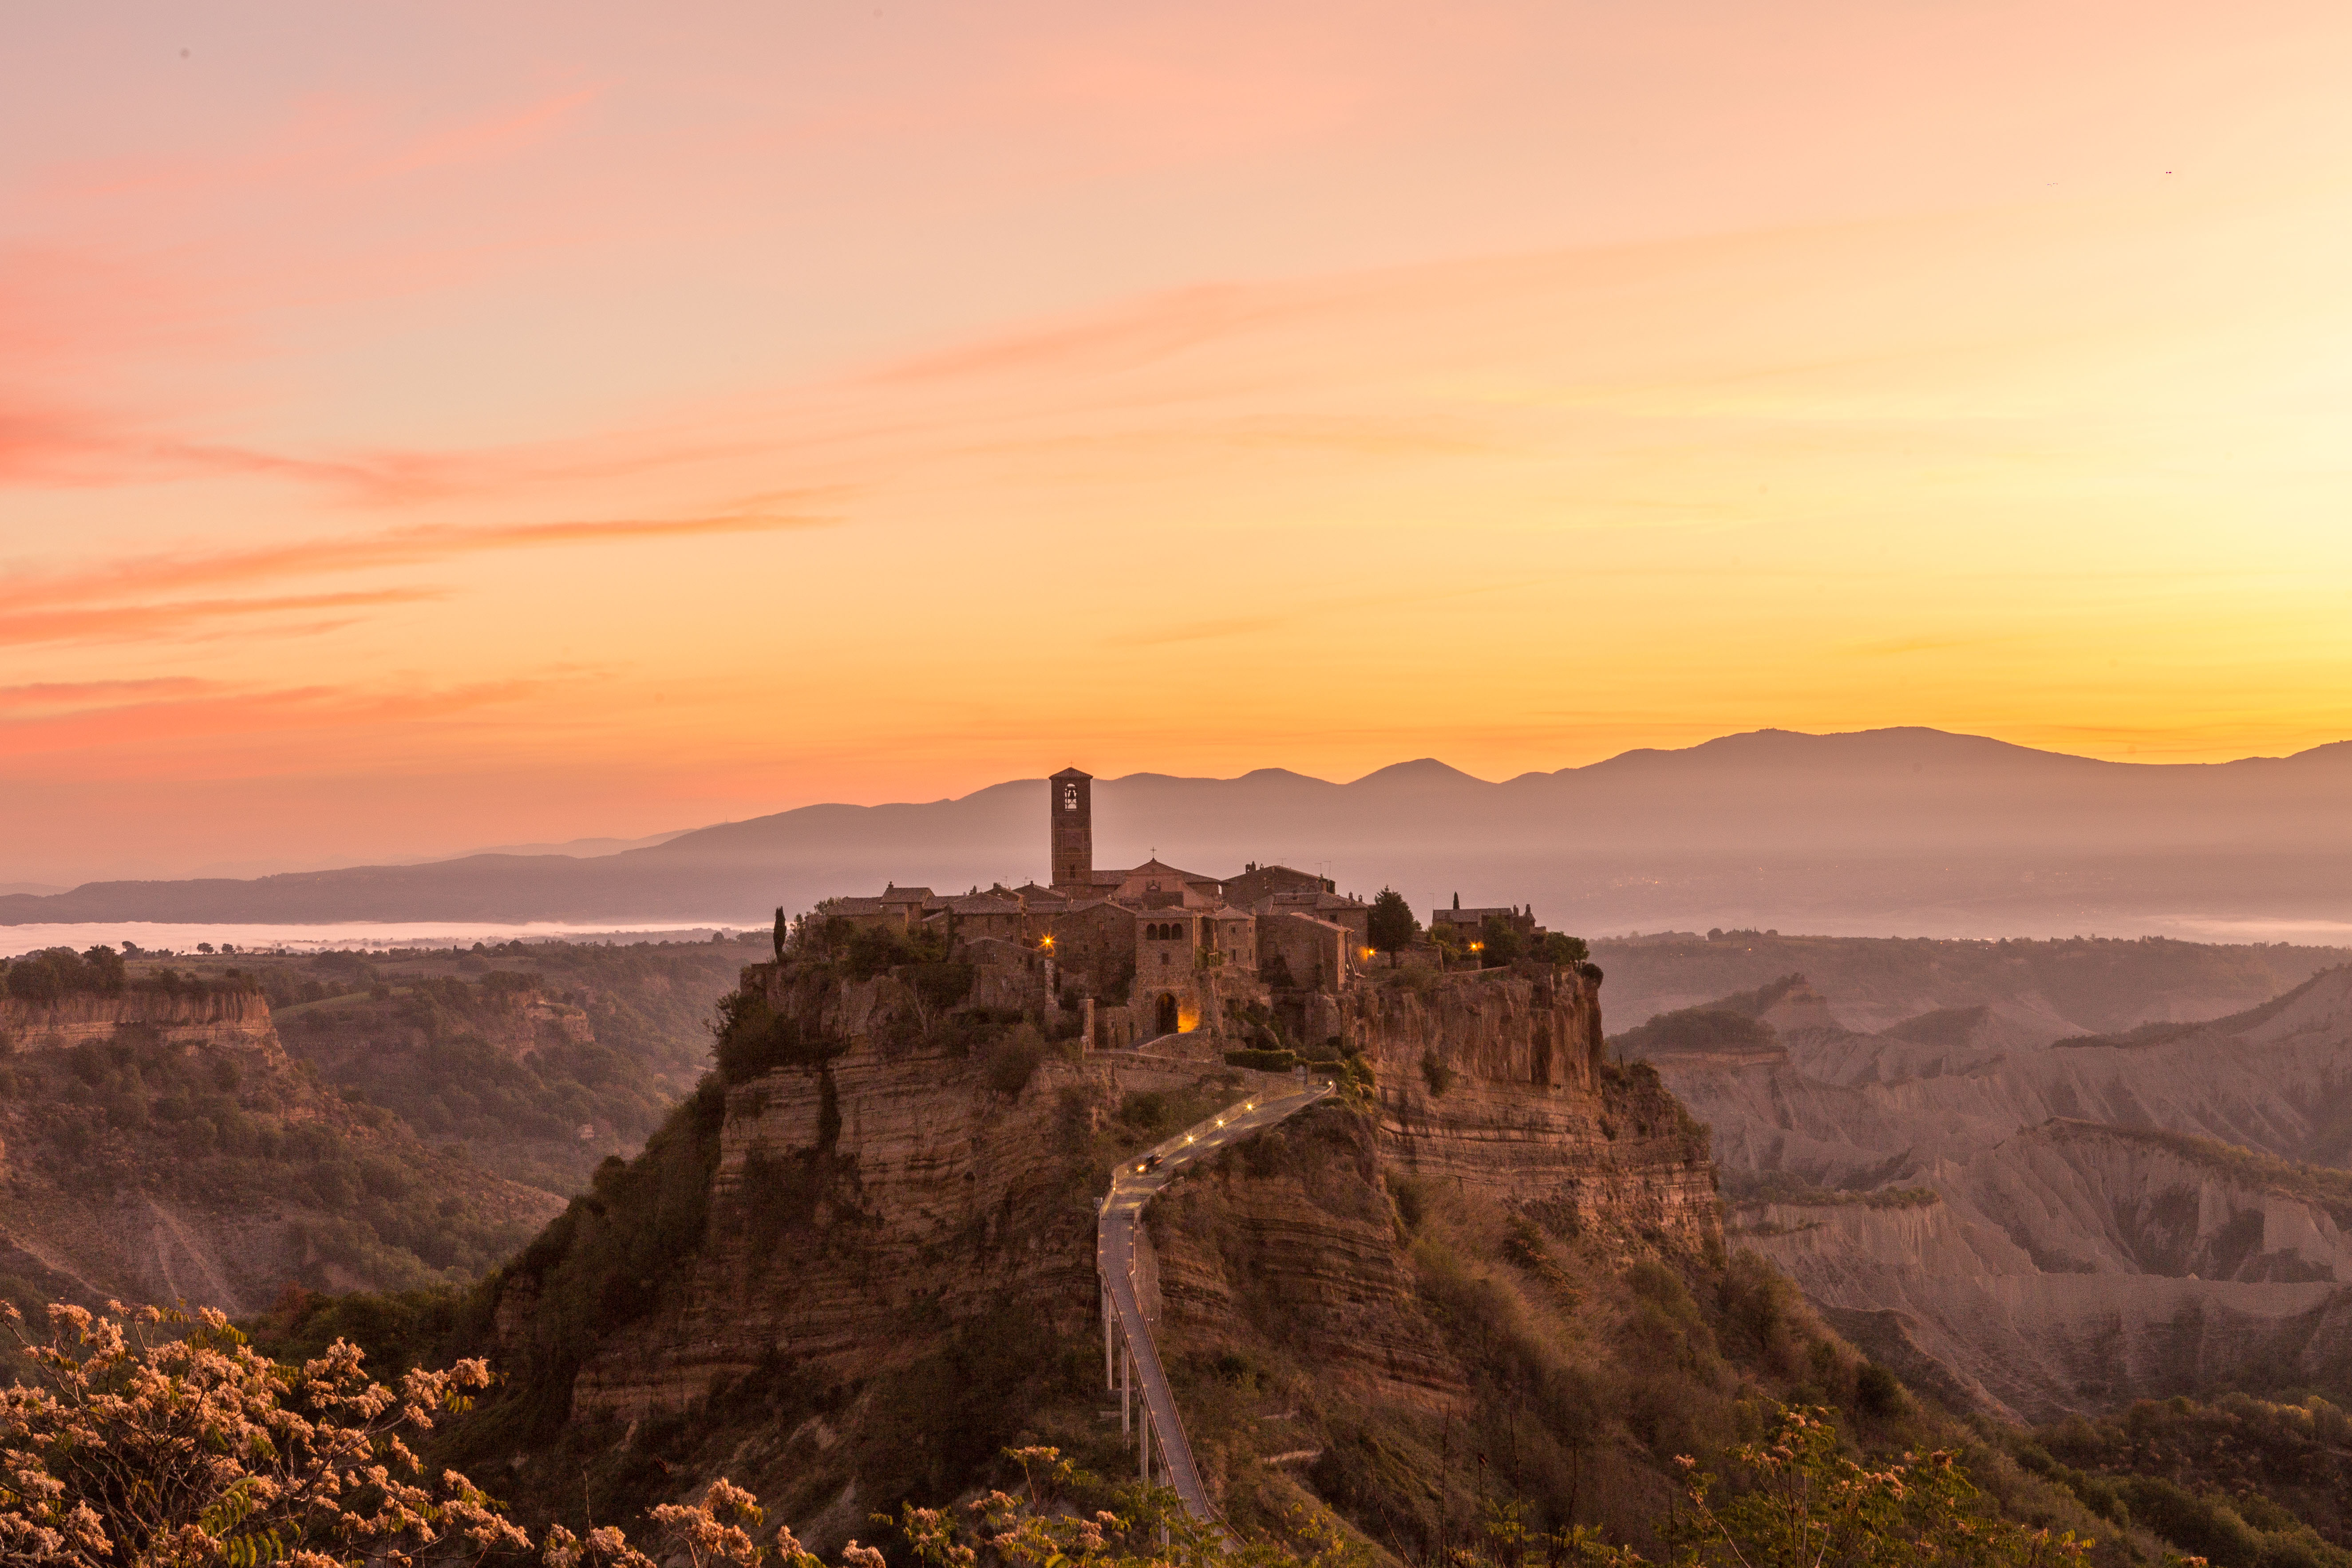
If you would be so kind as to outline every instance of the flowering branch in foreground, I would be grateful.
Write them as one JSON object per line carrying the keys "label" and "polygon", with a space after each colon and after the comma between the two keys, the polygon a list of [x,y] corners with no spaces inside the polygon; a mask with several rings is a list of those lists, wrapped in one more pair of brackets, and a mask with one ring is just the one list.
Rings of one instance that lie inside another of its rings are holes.
{"label": "flowering branch in foreground", "polygon": [[[478,1487],[453,1469],[430,1476],[408,1444],[493,1381],[483,1361],[404,1373],[392,1388],[369,1379],[360,1350],[342,1340],[299,1366],[278,1363],[254,1351],[218,1310],[181,1313],[109,1303],[103,1312],[51,1305],[46,1337],[35,1338],[13,1307],[0,1307],[32,1377],[0,1390],[0,1568],[341,1568],[359,1563],[401,1568],[526,1560],[534,1544]],[[1841,1454],[1825,1409],[1785,1408],[1771,1437],[1731,1450],[1743,1486],[1720,1508],[1709,1500],[1716,1482],[1684,1458],[1687,1507],[1662,1524],[1673,1568],[2083,1568],[2092,1542],[2027,1529],[1986,1513],[1952,1452],[1870,1465]],[[1370,1552],[1322,1515],[1291,1521],[1301,1550],[1230,1542],[1222,1528],[1190,1519],[1167,1489],[1110,1488],[1046,1447],[1006,1450],[1024,1473],[1023,1496],[995,1490],[968,1505],[969,1519],[907,1505],[895,1524],[922,1567],[1066,1568],[1360,1568]],[[695,1502],[654,1508],[650,1555],[615,1529],[550,1530],[536,1549],[544,1568],[752,1568],[772,1556],[780,1568],[824,1568],[784,1528],[760,1545],[765,1518],[752,1494],[720,1478]],[[1638,1554],[1575,1528],[1536,1538],[1513,1507],[1493,1510],[1490,1559],[1502,1568],[1650,1568]],[[849,1542],[842,1568],[886,1568],[879,1551]],[[1115,1509],[1079,1506],[1089,1493]]]}
{"label": "flowering branch in foreground", "polygon": [[[897,1525],[923,1568],[977,1568],[984,1552],[1005,1568],[1366,1568],[1373,1554],[1326,1518],[1293,1517],[1290,1531],[1306,1548],[1298,1552],[1270,1544],[1234,1542],[1220,1527],[1192,1519],[1169,1488],[1117,1488],[1118,1510],[1085,1508],[1073,1497],[1113,1491],[1100,1479],[1081,1471],[1055,1447],[1033,1447],[1003,1451],[1024,1472],[1021,1496],[995,1489],[966,1505],[971,1521],[961,1525],[950,1511],[904,1505],[897,1521],[877,1514],[876,1522]],[[866,1568],[882,1568],[877,1555]]]}
{"label": "flowering branch in foreground", "polygon": [[[189,1314],[109,1302],[102,1313],[52,1304],[46,1337],[35,1338],[13,1307],[0,1308],[33,1376],[0,1390],[0,1568],[340,1568],[360,1562],[392,1568],[523,1559],[533,1544],[487,1495],[454,1469],[429,1476],[406,1440],[464,1408],[493,1379],[481,1360],[461,1361],[444,1372],[409,1371],[391,1388],[366,1377],[362,1351],[340,1339],[317,1359],[291,1366],[262,1357],[216,1310]],[[764,1518],[752,1495],[721,1478],[697,1502],[654,1509],[652,1545],[663,1562],[696,1568],[750,1568],[774,1554],[781,1568],[824,1568],[782,1529],[769,1548],[752,1541]],[[655,1561],[613,1528],[592,1530],[584,1540],[557,1525],[541,1543],[547,1568],[655,1568]],[[882,1568],[878,1555],[852,1544],[848,1568]]]}
{"label": "flowering branch in foreground", "polygon": [[1729,1456],[1747,1473],[1748,1486],[1718,1510],[1708,1500],[1715,1479],[1681,1457],[1691,1510],[1670,1521],[1664,1535],[1676,1549],[1675,1562],[1691,1568],[2080,1568],[2095,1542],[2020,1525],[1982,1512],[1955,1453],[1904,1454],[1900,1463],[1864,1464],[1840,1454],[1826,1408],[1787,1407],[1780,1410],[1778,1429],[1765,1441],[1740,1445]]}
{"label": "flowering branch in foreground", "polygon": [[[463,1409],[491,1378],[482,1361],[460,1362],[445,1372],[409,1371],[394,1390],[369,1380],[360,1351],[342,1341],[300,1366],[280,1365],[253,1351],[216,1310],[187,1315],[109,1302],[103,1314],[52,1304],[46,1338],[34,1338],[13,1306],[4,1313],[34,1378],[0,1390],[0,1564],[252,1564],[282,1561],[298,1568],[327,1568],[350,1554],[398,1562],[432,1548],[441,1557],[475,1560],[529,1542],[478,1488],[454,1470],[428,1482],[403,1435],[429,1431],[439,1415]],[[150,1340],[165,1324],[186,1331]]]}

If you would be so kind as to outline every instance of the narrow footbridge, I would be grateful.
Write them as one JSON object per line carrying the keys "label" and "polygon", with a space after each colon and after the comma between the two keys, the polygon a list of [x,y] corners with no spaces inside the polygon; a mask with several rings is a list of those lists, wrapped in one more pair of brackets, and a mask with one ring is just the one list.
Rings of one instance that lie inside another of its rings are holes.
{"label": "narrow footbridge", "polygon": [[1191,1517],[1210,1523],[1218,1518],[1203,1488],[1151,1333],[1137,1296],[1135,1226],[1144,1205],[1192,1164],[1282,1121],[1336,1091],[1328,1081],[1295,1089],[1273,1085],[1119,1165],[1098,1212],[1097,1265],[1103,1311],[1106,1379],[1120,1394],[1122,1433],[1139,1438],[1139,1473],[1147,1485],[1155,1479],[1175,1489]]}

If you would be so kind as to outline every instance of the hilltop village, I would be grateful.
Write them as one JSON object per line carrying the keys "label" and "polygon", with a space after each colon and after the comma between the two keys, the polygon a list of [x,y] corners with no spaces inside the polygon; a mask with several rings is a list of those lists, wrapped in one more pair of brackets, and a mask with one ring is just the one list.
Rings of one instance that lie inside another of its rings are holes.
{"label": "hilltop village", "polygon": [[1339,1000],[1373,963],[1444,967],[1448,952],[1469,952],[1498,927],[1531,945],[1546,936],[1528,909],[1454,907],[1433,911],[1428,939],[1384,953],[1376,950],[1373,902],[1339,892],[1330,879],[1285,866],[1249,864],[1230,876],[1205,875],[1151,859],[1128,869],[1099,869],[1094,864],[1090,774],[1068,767],[1048,781],[1050,881],[945,897],[926,887],[887,886],[880,895],[828,899],[811,917],[826,928],[929,936],[930,947],[982,971],[975,996],[1041,997],[1047,1009],[1070,1013],[1088,1045],[1118,1047],[1157,1037],[1201,1033],[1209,1046],[1255,1022],[1281,1016],[1291,1038],[1319,1040],[1340,1033]]}

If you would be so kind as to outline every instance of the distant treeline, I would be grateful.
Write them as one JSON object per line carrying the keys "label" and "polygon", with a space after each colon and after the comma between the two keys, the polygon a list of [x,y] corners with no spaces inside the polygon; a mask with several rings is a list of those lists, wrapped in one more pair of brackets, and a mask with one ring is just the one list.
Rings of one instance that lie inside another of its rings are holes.
{"label": "distant treeline", "polygon": [[236,969],[210,976],[184,974],[167,965],[136,978],[128,975],[123,954],[102,943],[79,953],[66,946],[42,950],[0,964],[0,994],[36,1004],[52,1004],[73,994],[117,995],[129,992],[198,996],[220,994],[259,992],[260,981]]}

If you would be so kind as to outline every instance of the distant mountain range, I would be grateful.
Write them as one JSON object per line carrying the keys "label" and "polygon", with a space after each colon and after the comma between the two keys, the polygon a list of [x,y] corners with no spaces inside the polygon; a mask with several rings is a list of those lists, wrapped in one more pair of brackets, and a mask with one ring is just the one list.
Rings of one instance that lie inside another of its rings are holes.
{"label": "distant mountain range", "polygon": [[[1468,904],[1528,903],[1555,927],[1600,932],[1695,922],[1863,934],[2131,934],[2180,921],[2352,921],[2352,742],[2213,765],[2101,762],[1920,728],[1825,735],[1756,731],[1680,750],[1636,750],[1588,766],[1486,783],[1430,759],[1398,764],[1342,785],[1271,768],[1224,781],[1140,773],[1096,784],[1097,864],[1134,865],[1150,855],[1212,875],[1255,860],[1327,869],[1345,891],[1396,885],[1424,909],[1458,892]],[[1045,875],[1045,781],[1031,778],[929,804],[811,805],[605,855],[488,853],[418,865],[366,867],[237,879],[98,882],[50,896],[0,895],[0,924],[107,921],[318,922],[346,921],[763,921],[777,904],[797,910],[831,892],[877,891],[887,879],[946,890]]]}

